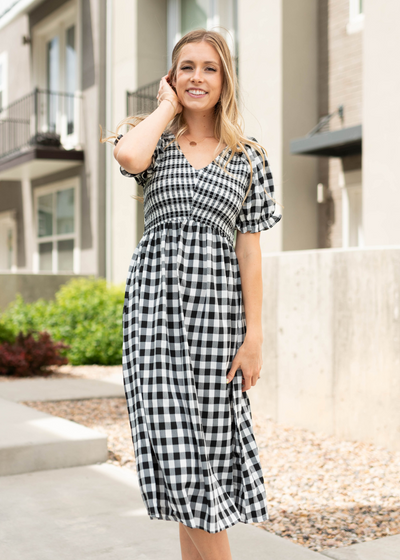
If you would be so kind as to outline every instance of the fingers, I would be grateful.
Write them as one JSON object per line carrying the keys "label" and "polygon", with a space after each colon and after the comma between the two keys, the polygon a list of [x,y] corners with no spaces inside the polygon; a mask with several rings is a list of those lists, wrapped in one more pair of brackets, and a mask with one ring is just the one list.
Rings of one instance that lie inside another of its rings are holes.
{"label": "fingers", "polygon": [[251,346],[246,346],[243,344],[239,349],[231,364],[231,368],[227,375],[227,385],[231,382],[239,368],[241,369],[242,377],[242,392],[249,390],[252,386],[256,385],[257,381],[260,377],[262,366],[263,364],[262,357],[259,351]]}
{"label": "fingers", "polygon": [[[253,386],[255,386],[257,382],[260,377],[261,366],[259,372],[252,374],[245,374],[242,370],[242,392],[249,390]],[[227,376],[227,385],[231,382],[240,366],[240,364],[235,366],[233,365]]]}
{"label": "fingers", "polygon": [[166,79],[167,76],[163,76],[160,81],[159,84],[159,88],[157,96],[157,100],[161,94],[166,93],[172,93],[173,95],[177,95],[176,94],[174,90]]}
{"label": "fingers", "polygon": [[166,77],[164,76],[160,79],[159,86],[159,94],[160,92],[163,88],[164,86],[165,88],[165,84],[166,84],[170,85],[166,82]]}
{"label": "fingers", "polygon": [[256,373],[256,374],[248,376],[243,374],[242,379],[242,392],[248,391],[251,387],[256,385],[257,381],[260,377],[260,373]]}
{"label": "fingers", "polygon": [[236,366],[236,367],[232,364],[231,370],[229,372],[227,376],[227,384],[231,382],[234,377],[239,366]]}
{"label": "fingers", "polygon": [[167,76],[163,76],[160,81],[161,87],[167,85],[169,89],[170,85],[167,79],[168,75]]}

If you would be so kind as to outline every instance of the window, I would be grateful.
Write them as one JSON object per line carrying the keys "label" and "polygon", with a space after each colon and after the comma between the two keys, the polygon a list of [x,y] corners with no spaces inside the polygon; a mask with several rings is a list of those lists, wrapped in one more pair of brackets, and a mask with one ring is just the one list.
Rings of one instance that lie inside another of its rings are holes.
{"label": "window", "polygon": [[[167,71],[170,68],[173,48],[181,37],[191,30],[199,28],[211,29],[216,28],[215,30],[221,32],[227,41],[229,47],[233,56],[236,58],[238,54],[237,39],[237,0],[168,0],[168,55]],[[225,28],[221,30],[218,26]],[[230,33],[225,32],[226,28]]]}
{"label": "window", "polygon": [[39,88],[48,90],[46,94],[40,97],[40,120],[39,127],[41,131],[48,131],[60,134],[63,146],[68,149],[75,147],[78,143],[78,114],[79,109],[77,100],[79,67],[77,18],[76,13],[76,2],[72,1],[66,4],[39,23],[33,29],[33,57],[34,79],[35,83]]}
{"label": "window", "polygon": [[66,114],[67,118],[67,134],[72,134],[74,131],[74,99],[72,96],[76,90],[76,79],[77,59],[75,37],[75,25],[72,25],[66,29],[65,66],[65,90],[68,95],[67,100]]}
{"label": "window", "polygon": [[0,213],[0,271],[9,271],[16,272],[16,236],[17,232],[15,215],[15,211],[9,211]]}
{"label": "window", "polygon": [[0,54],[0,117],[1,119],[1,114],[4,108],[7,107],[8,101],[7,89],[8,67],[8,54],[5,50],[4,52]]}
{"label": "window", "polygon": [[347,25],[347,33],[349,34],[357,32],[363,30],[364,12],[363,0],[349,0],[349,21]]}
{"label": "window", "polygon": [[362,225],[362,191],[361,170],[355,170],[342,173],[340,179],[340,184],[342,188],[342,245],[344,248],[353,247],[360,247],[364,245]]}
{"label": "window", "polygon": [[351,11],[350,15],[351,19],[353,19],[357,17],[361,14],[363,14],[363,0],[351,0],[350,3],[350,11]]}
{"label": "window", "polygon": [[34,272],[79,272],[79,250],[78,219],[79,215],[78,206],[79,187],[77,178],[52,186],[35,189],[35,218],[37,250],[34,256]]}
{"label": "window", "polygon": [[[47,119],[49,130],[55,132],[57,125],[57,115],[61,111],[65,114],[67,130],[65,134],[69,135],[74,133],[74,96],[76,88],[76,60],[75,37],[75,25],[72,25],[62,32],[66,34],[63,42],[60,35],[56,35],[46,42],[47,68],[47,81],[46,88],[51,92],[56,92],[63,91],[63,97],[50,93],[48,94],[47,107],[48,114]],[[60,43],[63,44],[64,51],[61,58]],[[63,72],[63,76],[59,75]]]}
{"label": "window", "polygon": [[214,20],[212,7],[210,8],[208,0],[181,0],[180,4],[181,36],[182,36],[191,30],[199,27],[203,27],[207,29],[209,16]]}

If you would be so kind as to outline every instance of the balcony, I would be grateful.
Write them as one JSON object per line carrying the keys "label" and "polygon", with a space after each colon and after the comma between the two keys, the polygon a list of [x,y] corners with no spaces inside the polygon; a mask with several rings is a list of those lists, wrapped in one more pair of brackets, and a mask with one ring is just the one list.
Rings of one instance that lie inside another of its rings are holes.
{"label": "balcony", "polygon": [[31,93],[0,110],[0,180],[20,180],[24,178],[32,179],[76,165],[83,160],[83,153],[80,141],[80,129],[81,95],[35,88]]}

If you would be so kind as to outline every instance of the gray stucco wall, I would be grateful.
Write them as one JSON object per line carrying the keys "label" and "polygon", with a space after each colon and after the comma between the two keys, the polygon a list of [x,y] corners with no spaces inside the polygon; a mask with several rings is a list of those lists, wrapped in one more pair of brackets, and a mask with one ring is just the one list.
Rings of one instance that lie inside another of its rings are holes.
{"label": "gray stucco wall", "polygon": [[14,301],[17,294],[21,294],[24,300],[28,303],[33,302],[41,298],[48,300],[54,299],[55,294],[62,285],[71,279],[82,277],[82,275],[64,275],[60,274],[56,275],[50,274],[26,274],[0,273],[0,312],[4,311],[9,304]]}
{"label": "gray stucco wall", "polygon": [[31,90],[30,44],[23,44],[22,39],[24,35],[29,36],[28,16],[21,16],[2,29],[0,33],[0,53],[7,50],[8,56],[8,104],[28,94]]}
{"label": "gray stucco wall", "polygon": [[400,246],[383,248],[325,249],[263,255],[263,277],[264,281],[263,314],[264,349],[261,378],[249,392],[254,410],[283,423],[335,435],[344,439],[370,442],[400,451]]}
{"label": "gray stucco wall", "polygon": [[[83,97],[83,121],[82,126],[85,155],[85,191],[89,208],[87,213],[82,215],[82,220],[90,220],[92,227],[93,250],[90,254],[87,248],[87,255],[91,262],[90,269],[94,268],[99,276],[105,276],[105,195],[106,173],[104,151],[104,145],[99,143],[99,124],[105,124],[105,80],[106,70],[105,66],[106,12],[106,0],[81,0],[82,40],[81,85]],[[82,259],[82,271],[88,272],[87,261]]]}

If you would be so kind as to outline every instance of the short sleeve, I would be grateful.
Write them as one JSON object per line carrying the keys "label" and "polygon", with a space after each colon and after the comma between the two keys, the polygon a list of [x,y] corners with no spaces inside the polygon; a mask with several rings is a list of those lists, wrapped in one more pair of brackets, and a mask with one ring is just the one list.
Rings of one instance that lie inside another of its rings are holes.
{"label": "short sleeve", "polygon": [[[255,233],[266,229],[270,229],[280,221],[282,217],[280,213],[275,213],[276,205],[271,198],[274,198],[274,183],[272,174],[265,152],[265,168],[263,173],[263,158],[253,146],[248,146],[248,152],[252,165],[253,176],[251,188],[237,217],[235,226],[240,232],[244,233],[248,232]],[[249,136],[249,139],[258,142],[255,138]],[[270,198],[266,193],[265,190],[269,193]],[[248,189],[247,184],[246,193]],[[247,158],[244,156],[247,162]]]}
{"label": "short sleeve", "polygon": [[156,147],[153,154],[151,163],[149,167],[143,171],[139,173],[135,174],[130,173],[124,169],[120,165],[120,171],[122,175],[129,178],[133,178],[137,181],[140,186],[144,187],[153,175],[158,165],[162,155],[164,151],[164,136],[162,135],[157,143]]}

